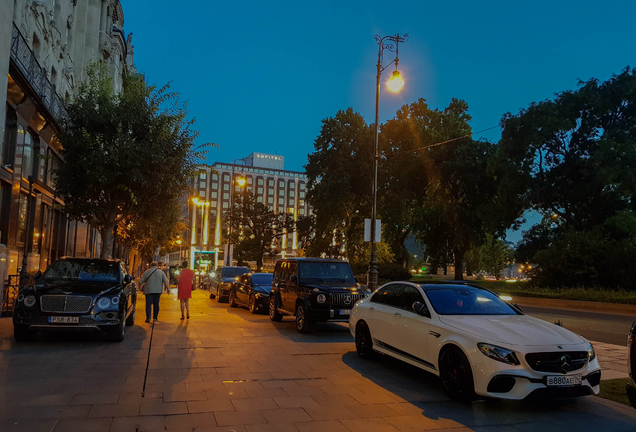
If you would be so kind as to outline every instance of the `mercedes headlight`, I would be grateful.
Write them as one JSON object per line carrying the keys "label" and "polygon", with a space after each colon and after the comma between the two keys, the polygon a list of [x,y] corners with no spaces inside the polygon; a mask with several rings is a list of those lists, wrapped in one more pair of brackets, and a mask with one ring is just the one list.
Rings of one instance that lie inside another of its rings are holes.
{"label": "mercedes headlight", "polygon": [[324,294],[319,294],[316,299],[318,303],[325,303],[326,301],[326,295]]}
{"label": "mercedes headlight", "polygon": [[19,302],[22,302],[24,300],[25,296],[24,294],[20,293],[17,298],[18,303]]}
{"label": "mercedes headlight", "polygon": [[26,295],[24,298],[24,305],[27,307],[32,307],[35,305],[36,301],[36,297],[33,295]]}
{"label": "mercedes headlight", "polygon": [[588,342],[588,361],[590,361],[590,362],[595,359],[596,355],[594,350],[592,344]]}
{"label": "mercedes headlight", "polygon": [[478,347],[483,354],[490,358],[500,362],[512,365],[519,365],[520,363],[514,351],[509,350],[498,346],[484,343],[478,343]]}

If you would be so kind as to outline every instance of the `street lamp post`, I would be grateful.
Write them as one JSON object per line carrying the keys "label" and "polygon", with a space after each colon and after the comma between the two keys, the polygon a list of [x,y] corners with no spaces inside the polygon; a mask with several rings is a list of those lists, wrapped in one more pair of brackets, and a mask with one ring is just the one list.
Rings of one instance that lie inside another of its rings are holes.
{"label": "street lamp post", "polygon": [[[397,69],[399,60],[398,55],[399,51],[398,49],[399,43],[408,41],[408,34],[401,35],[397,35],[380,37],[379,35],[375,35],[375,39],[378,44],[379,48],[377,67],[376,86],[375,121],[375,140],[374,144],[372,202],[372,211],[370,231],[371,252],[369,266],[368,286],[373,292],[378,286],[377,254],[376,245],[376,224],[377,202],[378,168],[379,158],[379,108],[380,86],[381,75],[383,71],[393,64],[395,64],[395,70],[387,85],[391,91],[396,92],[400,90],[404,83]],[[384,67],[382,66],[383,54],[385,49],[396,54],[394,59]]]}

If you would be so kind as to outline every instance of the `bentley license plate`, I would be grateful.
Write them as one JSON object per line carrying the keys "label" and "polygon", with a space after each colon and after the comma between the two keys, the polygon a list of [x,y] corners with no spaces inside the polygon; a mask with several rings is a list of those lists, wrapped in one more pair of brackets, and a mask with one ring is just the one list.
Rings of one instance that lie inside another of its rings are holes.
{"label": "bentley license plate", "polygon": [[339,310],[339,314],[342,315],[349,315],[351,314],[351,310],[350,309],[347,309],[343,310]]}
{"label": "bentley license plate", "polygon": [[56,323],[75,324],[79,323],[79,317],[61,316],[53,316],[49,317],[49,323]]}
{"label": "bentley license plate", "polygon": [[560,376],[546,376],[546,385],[549,387],[566,387],[577,386],[582,384],[582,377],[581,373],[576,375]]}

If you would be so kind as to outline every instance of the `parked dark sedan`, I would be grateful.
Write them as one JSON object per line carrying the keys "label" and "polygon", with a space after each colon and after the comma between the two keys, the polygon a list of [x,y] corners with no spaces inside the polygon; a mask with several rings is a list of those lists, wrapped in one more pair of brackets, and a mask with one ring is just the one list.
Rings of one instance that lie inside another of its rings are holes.
{"label": "parked dark sedan", "polygon": [[238,277],[249,272],[251,270],[247,267],[239,266],[224,266],[216,269],[212,280],[210,298],[212,299],[216,298],[219,303],[228,301],[229,299],[230,286],[236,279]]}
{"label": "parked dark sedan", "polygon": [[636,322],[634,322],[631,328],[628,338],[628,371],[630,379],[626,386],[627,395],[632,406],[636,409],[636,385],[635,381],[636,375]]}
{"label": "parked dark sedan", "polygon": [[32,340],[38,331],[104,331],[107,335],[109,341],[121,342],[125,335],[125,327],[134,325],[136,306],[136,287],[122,263],[118,260],[87,258],[63,258],[56,261],[42,274],[36,277],[34,285],[21,288],[18,295],[13,316],[14,336],[17,341],[25,341]]}
{"label": "parked dark sedan", "polygon": [[269,305],[269,292],[271,291],[273,275],[268,273],[248,273],[237,278],[232,284],[230,288],[229,301],[231,307],[246,306],[253,315]]}

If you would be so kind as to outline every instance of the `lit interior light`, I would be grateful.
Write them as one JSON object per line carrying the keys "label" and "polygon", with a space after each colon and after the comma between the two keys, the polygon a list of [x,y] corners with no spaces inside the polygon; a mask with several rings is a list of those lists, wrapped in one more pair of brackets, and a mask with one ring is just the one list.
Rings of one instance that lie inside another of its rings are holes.
{"label": "lit interior light", "polygon": [[395,70],[397,71],[394,71],[391,78],[387,83],[387,87],[393,92],[398,92],[404,85],[404,81],[400,75],[399,71]]}

